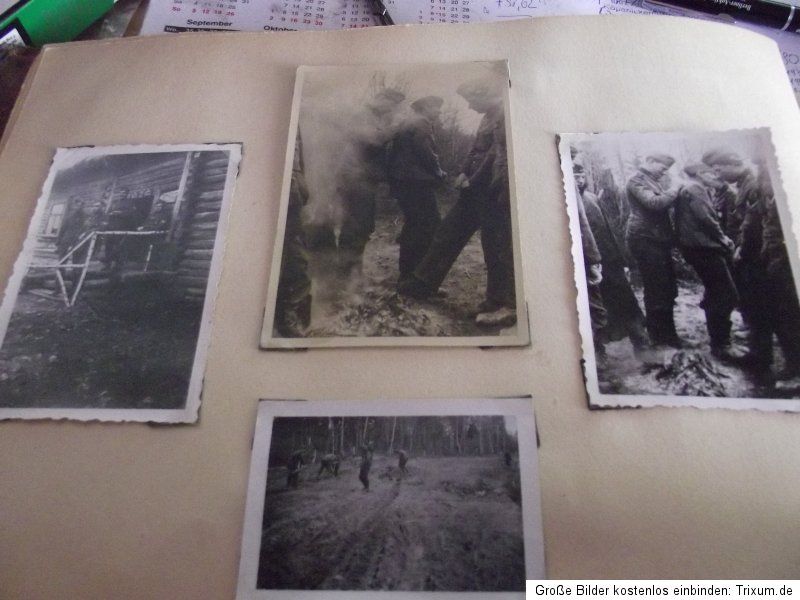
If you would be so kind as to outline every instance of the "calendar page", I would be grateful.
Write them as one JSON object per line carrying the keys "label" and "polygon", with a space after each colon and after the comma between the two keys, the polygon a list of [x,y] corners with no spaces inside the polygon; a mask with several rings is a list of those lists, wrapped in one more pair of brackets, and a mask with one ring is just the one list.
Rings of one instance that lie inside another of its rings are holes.
{"label": "calendar page", "polygon": [[518,18],[570,14],[598,14],[598,1],[552,0],[419,0],[415,1],[403,0],[383,0],[394,22],[400,24],[423,23],[462,23],[495,21]]}
{"label": "calendar page", "polygon": [[147,11],[141,30],[141,35],[195,31],[272,31],[349,29],[375,25],[379,22],[373,13],[370,0],[152,0]]}

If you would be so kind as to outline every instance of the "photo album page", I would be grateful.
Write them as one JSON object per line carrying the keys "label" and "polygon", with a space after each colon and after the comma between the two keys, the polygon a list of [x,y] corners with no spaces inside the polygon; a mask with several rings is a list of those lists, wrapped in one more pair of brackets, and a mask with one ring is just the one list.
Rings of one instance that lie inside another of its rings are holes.
{"label": "photo album page", "polygon": [[800,216],[800,117],[780,55],[773,41],[738,28],[670,17],[535,18],[494,24],[380,27],[355,31],[187,34],[48,46],[33,67],[0,145],[0,430],[3,518],[0,546],[14,549],[0,570],[9,597],[235,597],[321,598],[353,593],[435,598],[462,591],[492,598],[523,598],[525,578],[711,578],[797,575],[796,515],[800,376],[797,233]]}

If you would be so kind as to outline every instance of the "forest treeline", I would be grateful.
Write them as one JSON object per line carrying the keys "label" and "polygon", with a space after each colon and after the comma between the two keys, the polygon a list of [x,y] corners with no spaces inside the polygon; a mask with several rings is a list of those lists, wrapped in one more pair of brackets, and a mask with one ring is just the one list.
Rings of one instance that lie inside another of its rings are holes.
{"label": "forest treeline", "polygon": [[376,453],[390,454],[402,449],[412,456],[484,455],[516,450],[517,445],[516,436],[508,433],[503,416],[480,416],[361,417],[283,417],[274,419],[270,455],[270,466],[284,465],[293,451],[304,450],[311,454],[307,459],[313,461],[316,456],[329,453],[338,454],[345,457],[357,455],[361,445],[371,445]]}

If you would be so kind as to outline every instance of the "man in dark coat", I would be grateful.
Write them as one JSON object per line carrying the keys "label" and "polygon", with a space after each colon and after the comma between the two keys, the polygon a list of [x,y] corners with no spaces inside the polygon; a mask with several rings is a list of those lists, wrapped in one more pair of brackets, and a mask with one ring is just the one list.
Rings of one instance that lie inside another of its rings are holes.
{"label": "man in dark coat", "polygon": [[360,449],[361,455],[361,462],[359,470],[359,479],[364,487],[364,491],[369,491],[369,473],[371,468],[373,456],[373,447],[371,443],[367,445],[362,445]]}
{"label": "man in dark coat", "polygon": [[389,177],[392,195],[397,201],[404,216],[404,224],[399,237],[399,282],[409,278],[425,254],[441,221],[437,206],[435,191],[437,185],[446,175],[439,162],[433,128],[440,116],[443,99],[436,96],[428,96],[419,99],[411,104],[414,114],[403,122],[392,141],[389,159]]}
{"label": "man in dark coat", "polygon": [[675,223],[678,245],[684,257],[700,278],[704,287],[704,296],[700,306],[704,309],[712,354],[723,360],[734,361],[743,358],[731,348],[731,313],[738,301],[738,294],[730,270],[734,247],[733,241],[722,231],[713,202],[713,190],[718,189],[718,178],[711,167],[701,163],[687,165],[683,171],[689,176],[691,183],[681,188],[675,206]]}
{"label": "man in dark coat", "polygon": [[584,207],[586,218],[599,253],[602,270],[602,277],[598,287],[606,315],[605,323],[596,334],[602,337],[601,343],[629,337],[636,352],[643,349],[647,343],[644,322],[644,316],[629,283],[625,270],[627,268],[624,245],[616,234],[597,199],[596,195],[587,189],[587,181],[583,166],[576,164],[573,171],[577,188]]}
{"label": "man in dark coat", "polygon": [[780,221],[774,194],[770,193],[767,198],[763,227],[762,261],[766,266],[767,296],[772,299],[771,320],[784,356],[784,368],[777,376],[778,380],[792,379],[800,376],[800,305]]}
{"label": "man in dark coat", "polygon": [[[765,241],[765,224],[770,223],[766,238],[770,240],[770,246],[780,253],[778,239],[782,239],[776,210],[772,219],[767,218],[775,198],[768,180],[761,182],[738,154],[722,150],[713,150],[703,155],[703,162],[712,167],[717,175],[726,182],[736,186],[735,216],[738,227],[735,231],[734,278],[740,297],[739,308],[748,331],[748,354],[745,358],[745,363],[758,376],[770,377],[773,358],[773,334],[783,327],[778,316],[777,299],[771,288],[773,284],[781,288],[777,280],[769,281],[767,256],[764,251]],[[780,335],[787,365],[797,364],[789,368],[792,372],[800,368],[800,353],[791,341],[795,336],[792,332]],[[790,296],[787,301],[793,303]]]}
{"label": "man in dark coat", "polygon": [[295,450],[290,456],[287,466],[287,487],[292,488],[297,488],[299,485],[300,472],[304,464],[304,450]]}
{"label": "man in dark coat", "polygon": [[675,161],[671,156],[664,154],[650,154],[637,173],[628,181],[626,188],[631,212],[627,230],[628,247],[638,266],[643,283],[646,324],[651,344],[681,347],[681,342],[676,331],[673,312],[677,291],[677,285],[672,254],[674,239],[669,212],[677,197],[678,190],[668,188],[663,179]]}
{"label": "man in dark coat", "polygon": [[603,279],[602,267],[602,258],[586,213],[586,209],[581,188],[579,184],[579,178],[585,183],[584,167],[579,163],[577,150],[571,149],[572,153],[578,216],[585,273],[593,342],[597,359],[601,361],[605,359],[605,342],[603,332],[608,323],[608,315],[604,304],[600,285]]}
{"label": "man in dark coat", "polygon": [[[86,227],[90,212],[85,205],[84,199],[77,196],[73,196],[66,202],[66,213],[59,230],[56,244],[58,252],[59,258],[63,257],[70,249],[78,243],[86,231]],[[80,250],[73,254],[69,262],[74,264],[82,262],[85,257],[87,248],[83,246]]]}
{"label": "man in dark coat", "polygon": [[366,110],[357,115],[352,125],[349,138],[344,141],[342,151],[343,158],[341,167],[336,174],[336,190],[341,202],[341,226],[338,238],[338,246],[342,273],[361,272],[364,249],[375,228],[376,201],[380,186],[387,184],[387,145],[394,135],[396,115],[406,94],[392,88],[384,88],[367,101]]}
{"label": "man in dark coat", "polygon": [[308,256],[305,233],[302,221],[302,211],[309,198],[309,193],[305,182],[301,140],[299,136],[296,143],[289,195],[280,273],[276,301],[274,327],[278,334],[284,337],[303,337],[311,319],[311,281],[308,275]]}
{"label": "man in dark coat", "polygon": [[501,153],[505,153],[505,138],[498,133],[504,130],[504,113],[501,96],[491,82],[479,80],[462,84],[457,91],[468,103],[471,109],[483,115],[476,136],[461,173],[455,181],[460,191],[459,199],[443,220],[425,256],[413,273],[398,289],[401,293],[417,298],[426,298],[436,293],[457,258],[476,231],[480,230],[487,275],[486,300],[480,305],[476,323],[488,326],[507,326],[516,323],[510,205],[509,195],[500,193],[494,184],[498,182],[496,164]]}
{"label": "man in dark coat", "polygon": [[318,480],[325,471],[334,476],[338,477],[340,465],[340,458],[337,454],[332,453],[321,456],[320,464],[320,468],[317,475]]}
{"label": "man in dark coat", "polygon": [[404,450],[397,450],[398,458],[398,465],[401,473],[406,474],[407,472],[406,465],[408,461],[408,453]]}

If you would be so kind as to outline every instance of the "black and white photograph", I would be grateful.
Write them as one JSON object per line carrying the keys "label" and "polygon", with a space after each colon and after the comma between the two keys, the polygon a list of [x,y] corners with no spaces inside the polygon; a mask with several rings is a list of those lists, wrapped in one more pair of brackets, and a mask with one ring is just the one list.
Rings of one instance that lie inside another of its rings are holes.
{"label": "black and white photograph", "polygon": [[569,213],[587,387],[592,406],[681,406],[800,411],[800,307],[797,294],[798,256],[791,218],[768,128],[716,132],[563,134],[558,144]]}
{"label": "black and white photograph", "polygon": [[197,144],[193,145],[58,148],[0,308],[0,418],[56,418],[125,421],[194,422],[197,417],[216,289],[221,269],[224,229],[241,153],[240,145]]}
{"label": "black and white photograph", "polygon": [[253,449],[237,598],[275,598],[279,599],[347,597],[375,597],[369,593],[379,591],[388,598],[419,597],[421,591],[432,597],[450,597],[453,592],[474,592],[476,598],[524,598],[525,580],[544,578],[544,565],[533,403],[527,398],[496,400],[402,401],[261,401]]}
{"label": "black and white photograph", "polygon": [[445,64],[385,65],[350,67],[300,67],[297,74],[279,220],[261,343],[266,348],[421,345],[460,346],[508,346],[528,344],[529,336],[522,281],[509,123],[508,69],[505,61]]}

